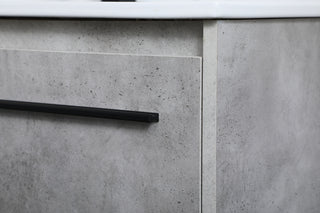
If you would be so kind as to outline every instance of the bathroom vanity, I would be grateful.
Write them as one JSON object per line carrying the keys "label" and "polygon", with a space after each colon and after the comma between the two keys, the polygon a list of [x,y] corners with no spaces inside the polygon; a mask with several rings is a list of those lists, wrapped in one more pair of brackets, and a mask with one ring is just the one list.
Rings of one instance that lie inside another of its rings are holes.
{"label": "bathroom vanity", "polygon": [[149,122],[85,117],[19,110],[0,109],[0,213],[31,213],[80,212],[101,213],[201,213],[284,213],[318,213],[320,206],[320,98],[320,17],[320,1],[200,1],[182,1],[148,0],[133,2],[66,1],[16,1],[0,1],[0,100],[8,100],[127,111],[157,113],[160,121]]}

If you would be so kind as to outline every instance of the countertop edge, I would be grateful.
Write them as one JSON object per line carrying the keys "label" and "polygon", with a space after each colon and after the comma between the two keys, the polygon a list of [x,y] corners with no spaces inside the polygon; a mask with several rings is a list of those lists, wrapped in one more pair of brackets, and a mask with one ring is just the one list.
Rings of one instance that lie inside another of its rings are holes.
{"label": "countertop edge", "polygon": [[72,2],[35,2],[26,4],[20,1],[5,1],[0,1],[0,17],[19,17],[76,18],[94,18],[117,19],[245,19],[268,18],[281,18],[320,17],[320,1],[316,0],[309,0],[305,1],[297,0],[292,1],[286,0],[279,1],[255,0],[236,0],[193,2],[140,2],[112,2],[80,2],[76,3]]}

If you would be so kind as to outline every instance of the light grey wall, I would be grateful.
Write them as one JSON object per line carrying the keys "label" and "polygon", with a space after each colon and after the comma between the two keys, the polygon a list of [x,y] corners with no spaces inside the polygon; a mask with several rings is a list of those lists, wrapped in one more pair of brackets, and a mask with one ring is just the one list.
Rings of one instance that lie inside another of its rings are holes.
{"label": "light grey wall", "polygon": [[219,21],[218,32],[218,71],[217,150],[217,213],[223,213],[271,213],[303,213],[318,213],[320,208],[320,86],[320,19],[291,20]]}
{"label": "light grey wall", "polygon": [[202,56],[202,21],[112,21],[108,20],[92,21],[44,20],[0,20],[0,48],[17,49],[28,49],[41,50],[64,51],[99,52],[115,53],[164,55],[197,56]]}

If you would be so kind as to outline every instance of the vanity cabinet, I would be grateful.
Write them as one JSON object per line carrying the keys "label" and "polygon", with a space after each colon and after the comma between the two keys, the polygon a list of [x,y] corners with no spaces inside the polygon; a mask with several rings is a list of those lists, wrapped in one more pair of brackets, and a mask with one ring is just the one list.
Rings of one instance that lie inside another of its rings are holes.
{"label": "vanity cabinet", "polygon": [[5,110],[0,110],[0,213],[38,212],[43,213],[68,212],[99,213],[184,213],[285,213],[319,213],[320,167],[318,161],[320,154],[320,91],[320,19],[206,20],[181,20],[153,21],[131,20],[122,21],[108,20],[22,19],[0,19],[0,99],[104,108],[159,113],[159,123],[146,123]]}

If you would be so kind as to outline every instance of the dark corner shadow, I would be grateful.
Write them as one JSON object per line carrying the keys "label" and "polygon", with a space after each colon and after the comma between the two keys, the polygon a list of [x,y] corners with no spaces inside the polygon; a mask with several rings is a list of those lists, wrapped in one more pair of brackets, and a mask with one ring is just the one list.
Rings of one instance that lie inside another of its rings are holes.
{"label": "dark corner shadow", "polygon": [[47,113],[31,112],[18,111],[12,110],[0,109],[0,119],[7,119],[5,118],[14,119],[24,119],[29,120],[29,119],[41,121],[51,121],[56,123],[58,122],[70,124],[86,125],[103,127],[107,128],[116,126],[120,128],[130,129],[145,130],[149,129],[153,125],[157,124],[131,121],[119,120],[109,119],[93,118],[89,117],[75,116],[56,114]]}

